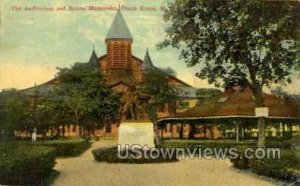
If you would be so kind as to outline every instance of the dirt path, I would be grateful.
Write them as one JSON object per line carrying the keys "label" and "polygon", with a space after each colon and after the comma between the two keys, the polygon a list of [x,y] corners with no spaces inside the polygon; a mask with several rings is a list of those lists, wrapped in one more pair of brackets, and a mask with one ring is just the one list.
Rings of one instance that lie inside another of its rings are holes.
{"label": "dirt path", "polygon": [[233,186],[244,185],[251,185],[255,186],[270,185],[275,184],[271,182],[263,180],[251,174],[241,172],[231,167],[231,163],[226,160],[181,160],[181,162],[157,164],[117,164],[99,163],[94,161],[91,151],[93,149],[102,146],[112,145],[117,142],[109,141],[104,142],[98,142],[93,144],[92,148],[91,148],[79,157],[74,158],[58,159],[55,168],[60,174],[53,184],[56,186],[66,185],[79,186],[85,185],[90,186],[149,186],[157,185],[183,186],[187,185],[191,186],[206,185],[228,185]]}

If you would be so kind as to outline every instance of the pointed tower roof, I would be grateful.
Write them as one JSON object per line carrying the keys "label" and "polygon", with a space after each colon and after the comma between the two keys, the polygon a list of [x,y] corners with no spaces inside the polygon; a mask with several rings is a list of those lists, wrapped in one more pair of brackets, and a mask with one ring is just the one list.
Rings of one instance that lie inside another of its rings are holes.
{"label": "pointed tower roof", "polygon": [[93,51],[89,60],[88,64],[95,68],[99,68],[99,63],[98,58],[96,54],[95,49],[93,49]]}
{"label": "pointed tower roof", "polygon": [[133,38],[125,20],[120,9],[119,7],[110,28],[106,36],[106,40],[111,39],[126,39],[132,41],[133,41]]}
{"label": "pointed tower roof", "polygon": [[146,52],[143,62],[142,66],[142,70],[143,68],[144,70],[150,68],[154,67],[154,66],[151,59],[147,48]]}

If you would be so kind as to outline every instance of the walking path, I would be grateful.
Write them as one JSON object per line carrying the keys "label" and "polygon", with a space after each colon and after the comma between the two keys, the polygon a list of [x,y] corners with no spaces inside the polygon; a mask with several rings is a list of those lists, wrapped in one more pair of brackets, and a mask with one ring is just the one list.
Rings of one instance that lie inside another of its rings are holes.
{"label": "walking path", "polygon": [[252,174],[239,171],[231,167],[231,163],[227,160],[218,160],[214,159],[210,160],[181,160],[178,162],[172,163],[150,164],[115,164],[101,163],[94,161],[91,151],[92,149],[103,146],[112,145],[116,143],[112,141],[107,141],[94,143],[92,147],[80,156],[73,158],[59,158],[54,169],[60,172],[59,176],[54,182],[54,186],[66,186],[64,185],[80,186],[84,185],[91,186],[149,186],[157,185],[169,186],[183,186],[187,185],[191,186],[208,185],[214,185],[243,186],[247,185],[260,186],[275,185],[272,182],[260,179],[259,177]]}

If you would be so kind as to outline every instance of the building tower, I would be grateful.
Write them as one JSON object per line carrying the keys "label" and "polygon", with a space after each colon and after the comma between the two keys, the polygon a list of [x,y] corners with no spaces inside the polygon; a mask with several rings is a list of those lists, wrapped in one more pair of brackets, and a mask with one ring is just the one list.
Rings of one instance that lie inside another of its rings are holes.
{"label": "building tower", "polygon": [[105,43],[106,41],[107,51],[107,66],[108,70],[111,69],[130,69],[131,67],[132,60],[131,55],[132,55],[131,48],[133,40],[132,36],[120,9],[119,7],[115,16],[111,26],[106,36]]}

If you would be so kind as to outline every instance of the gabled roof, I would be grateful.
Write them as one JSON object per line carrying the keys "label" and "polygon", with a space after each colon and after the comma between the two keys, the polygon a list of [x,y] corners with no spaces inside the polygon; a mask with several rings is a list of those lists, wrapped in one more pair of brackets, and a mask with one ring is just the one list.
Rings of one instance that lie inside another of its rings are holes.
{"label": "gabled roof", "polygon": [[120,9],[119,7],[110,28],[106,36],[106,40],[111,39],[126,39],[132,41],[133,41],[133,38],[125,20]]}
{"label": "gabled roof", "polygon": [[174,76],[168,75],[167,74],[168,78],[169,78],[174,80],[178,82],[184,86],[191,87],[192,87],[192,86],[185,82],[181,80]]}

